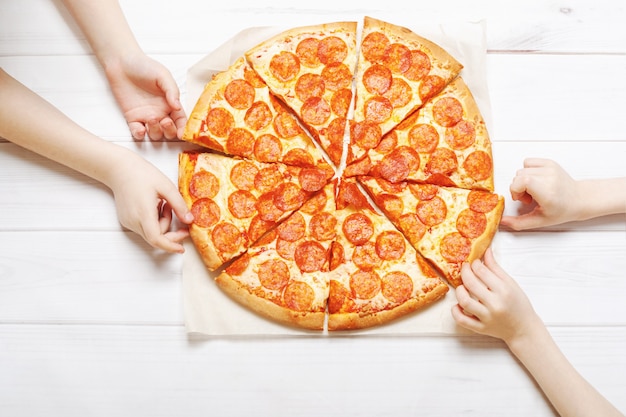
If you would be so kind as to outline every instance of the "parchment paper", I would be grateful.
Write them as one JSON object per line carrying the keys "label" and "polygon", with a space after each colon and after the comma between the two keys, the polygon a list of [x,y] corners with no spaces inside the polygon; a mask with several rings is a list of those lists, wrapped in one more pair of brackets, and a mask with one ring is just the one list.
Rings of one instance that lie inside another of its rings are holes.
{"label": "parchment paper", "polygon": [[[184,319],[188,334],[192,337],[249,335],[301,336],[306,335],[404,335],[455,334],[467,332],[455,324],[450,313],[451,307],[457,302],[452,286],[443,299],[400,320],[375,328],[346,332],[315,332],[288,327],[266,319],[240,305],[222,292],[213,280],[219,271],[211,272],[206,269],[192,243],[187,240],[183,257],[182,291]],[[490,103],[486,78],[486,57],[485,24],[481,22],[414,23],[406,26],[418,34],[439,44],[464,65],[461,75],[471,90],[490,131],[491,125]],[[185,107],[189,115],[205,85],[215,73],[226,69],[247,50],[270,37],[290,27],[256,27],[245,29],[190,68],[187,75]],[[497,252],[497,233],[491,247]],[[363,18],[354,18],[361,26]]]}

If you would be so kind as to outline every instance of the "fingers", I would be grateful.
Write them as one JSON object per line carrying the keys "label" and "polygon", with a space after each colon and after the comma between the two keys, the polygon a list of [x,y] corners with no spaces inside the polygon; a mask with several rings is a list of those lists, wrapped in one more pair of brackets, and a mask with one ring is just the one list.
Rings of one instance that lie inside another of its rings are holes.
{"label": "fingers", "polygon": [[192,223],[194,219],[192,214],[189,210],[184,200],[178,191],[173,184],[169,183],[171,186],[167,187],[167,188],[160,191],[160,195],[166,202],[166,208],[173,210],[174,213],[178,219],[184,223],[188,224]]}
{"label": "fingers", "polygon": [[514,230],[518,231],[537,228],[547,226],[545,219],[542,215],[538,214],[537,210],[534,210],[529,213],[517,216],[503,216],[501,219],[501,224]]}
{"label": "fingers", "polygon": [[143,140],[146,134],[146,129],[143,123],[139,122],[128,122],[129,129],[134,140]]}

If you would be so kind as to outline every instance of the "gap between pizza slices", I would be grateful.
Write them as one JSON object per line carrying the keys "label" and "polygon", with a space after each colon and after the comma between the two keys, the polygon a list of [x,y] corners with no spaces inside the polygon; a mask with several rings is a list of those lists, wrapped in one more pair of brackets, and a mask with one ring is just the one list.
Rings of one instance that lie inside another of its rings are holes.
{"label": "gap between pizza slices", "polygon": [[442,48],[407,29],[366,16],[361,38],[357,39],[357,22],[339,22],[289,29],[250,49],[226,70],[217,74],[207,83],[190,116],[182,139],[220,153],[197,150],[179,155],[179,189],[196,218],[189,230],[193,241],[209,271],[220,270],[215,282],[230,296],[260,314],[286,324],[309,329],[322,329],[327,317],[329,330],[359,329],[385,323],[438,300],[449,290],[435,269],[453,286],[459,286],[461,263],[481,257],[498,227],[504,199],[493,192],[493,166],[490,142],[484,122],[471,93],[459,75],[462,66]]}

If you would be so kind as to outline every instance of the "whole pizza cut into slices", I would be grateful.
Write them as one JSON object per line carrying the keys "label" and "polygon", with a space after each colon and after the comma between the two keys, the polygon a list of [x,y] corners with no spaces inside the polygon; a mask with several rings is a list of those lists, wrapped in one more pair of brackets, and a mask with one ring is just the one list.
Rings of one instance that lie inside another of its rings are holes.
{"label": "whole pizza cut into slices", "polygon": [[382,178],[390,182],[411,181],[470,189],[482,189],[490,191],[494,190],[492,148],[484,120],[469,89],[461,77],[457,77],[438,94],[383,137],[377,147],[370,149],[365,157],[348,166],[344,172],[344,176],[367,175]]}
{"label": "whole pizza cut into slices", "polygon": [[216,74],[206,85],[191,113],[182,136],[183,140],[227,154],[256,160],[267,163],[276,162],[305,167],[315,166],[332,170],[319,150],[298,123],[296,118],[280,101],[270,94],[269,89],[242,56],[225,71]]}
{"label": "whole pizza cut into slices", "polygon": [[366,151],[377,146],[383,136],[410,114],[439,92],[460,73],[462,66],[457,60],[441,47],[406,28],[366,16],[364,20],[356,77],[356,96],[354,118],[350,131],[350,146],[346,162],[350,163],[363,157]]}
{"label": "whole pizza cut into slices", "polygon": [[335,164],[339,166],[343,150],[343,140],[352,97],[352,84],[356,63],[356,44],[357,22],[335,22],[325,24],[296,28],[285,31],[250,49],[244,56],[268,86],[272,93],[291,108]]}
{"label": "whole pizza cut into slices", "polygon": [[460,272],[462,264],[482,257],[497,230],[504,207],[504,200],[502,196],[486,191],[444,187],[431,184],[399,183],[391,183],[381,179],[366,176],[358,178],[377,205],[403,233],[417,250],[435,266],[454,287],[462,284]]}
{"label": "whole pizza cut into slices", "polygon": [[334,215],[337,221],[337,238],[330,257],[331,270],[328,309],[328,330],[358,329],[379,325],[396,319],[433,303],[445,295],[449,287],[441,280],[435,271],[386,217],[376,212],[352,179],[340,182],[337,199],[337,210]]}
{"label": "whole pizza cut into slices", "polygon": [[255,161],[228,157],[213,153],[185,152],[179,155],[179,189],[195,219],[189,229],[191,237],[204,262],[209,270],[214,270],[229,260],[241,254],[265,233],[294,211],[301,207],[309,197],[324,187],[330,179],[328,171],[317,168],[303,168],[290,166],[278,163],[266,164]]}

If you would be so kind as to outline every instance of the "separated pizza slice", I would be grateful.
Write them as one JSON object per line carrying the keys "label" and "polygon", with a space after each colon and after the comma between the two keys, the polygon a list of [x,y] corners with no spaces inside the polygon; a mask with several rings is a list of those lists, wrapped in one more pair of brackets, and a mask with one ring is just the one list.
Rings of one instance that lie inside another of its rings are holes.
{"label": "separated pizza slice", "polygon": [[247,307],[265,316],[284,324],[311,329],[322,330],[324,325],[329,288],[329,253],[336,235],[334,184],[330,182],[283,222],[263,237],[245,253],[226,268],[216,279],[217,284],[227,293]]}
{"label": "separated pizza slice", "polygon": [[406,28],[365,16],[356,75],[356,94],[354,120],[350,129],[350,146],[346,161],[350,163],[363,157],[368,150],[377,146],[383,136],[429,99],[438,93],[460,73],[462,66],[457,60],[441,47]]}
{"label": "separated pizza slice", "polygon": [[302,206],[304,202],[327,183],[332,178],[328,171],[318,168],[301,168],[278,163],[268,164],[210,153],[184,152],[179,155],[179,189],[194,217],[194,221],[190,226],[190,235],[202,259],[209,270],[215,270],[232,258],[241,254],[253,243],[278,222]]}
{"label": "separated pizza slice", "polygon": [[349,179],[339,184],[335,216],[337,221],[337,238],[330,255],[330,288],[328,306],[329,317],[328,322],[328,330],[344,330],[370,327],[391,321],[433,303],[445,295],[449,287],[441,280],[435,271],[388,219],[373,209],[366,197],[360,190],[353,179]]}
{"label": "separated pizza slice", "polygon": [[333,170],[324,158],[321,150],[316,147],[312,140],[299,125],[296,118],[285,105],[271,95],[267,86],[242,56],[226,70],[215,75],[206,85],[189,117],[182,136],[183,140],[227,154],[256,160],[265,163],[280,162],[290,165],[306,167],[316,166],[324,169]]}
{"label": "separated pizza slice", "polygon": [[461,77],[456,77],[444,90],[383,137],[377,147],[370,149],[365,157],[346,167],[343,176],[365,175],[379,177],[394,183],[407,180],[446,186],[494,191],[492,148],[485,122],[469,89]]}
{"label": "separated pizza slice", "polygon": [[356,22],[336,22],[290,29],[275,36],[247,51],[245,55],[247,59],[272,92],[291,108],[326,152],[335,165],[340,166],[343,150],[343,141],[347,118],[352,98],[352,84],[356,63],[356,42],[357,26]]}
{"label": "separated pizza slice", "polygon": [[463,263],[481,258],[496,233],[504,207],[504,200],[502,196],[490,192],[437,186],[432,184],[398,183],[391,183],[382,179],[364,176],[358,178],[377,205],[404,234],[415,248],[437,268],[454,287],[462,284],[460,272]]}

